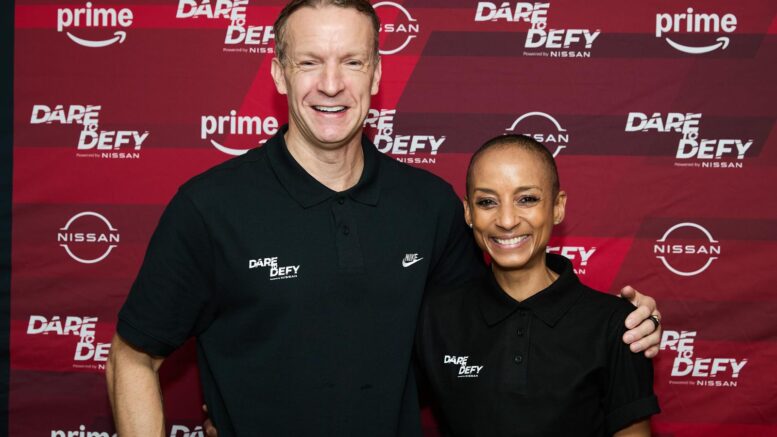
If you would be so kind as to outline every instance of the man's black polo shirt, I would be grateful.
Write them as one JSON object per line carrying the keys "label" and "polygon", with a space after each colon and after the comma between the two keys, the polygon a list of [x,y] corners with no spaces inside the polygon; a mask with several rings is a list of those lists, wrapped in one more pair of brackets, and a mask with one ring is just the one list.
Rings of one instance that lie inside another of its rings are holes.
{"label": "man's black polo shirt", "polygon": [[138,276],[119,316],[117,331],[128,342],[153,355],[166,356],[191,336],[197,336],[199,365],[205,398],[221,436],[411,436],[420,434],[415,382],[410,366],[415,326],[423,292],[427,286],[463,282],[481,274],[482,263],[464,221],[461,203],[449,185],[430,173],[404,165],[379,153],[368,140],[363,139],[364,169],[360,181],[351,189],[338,193],[323,186],[303,170],[285,148],[283,130],[261,147],[203,173],[182,186],[161,217]]}
{"label": "man's black polo shirt", "polygon": [[628,301],[592,290],[580,283],[567,259],[562,256],[547,254],[547,265],[561,276],[549,287],[520,303],[514,300],[501,289],[490,273],[461,286],[447,287],[429,292],[422,307],[417,336],[417,352],[450,434],[457,436],[606,436],[660,410],[652,390],[653,374],[651,362],[641,354],[633,354],[622,340],[625,318],[634,308]]}

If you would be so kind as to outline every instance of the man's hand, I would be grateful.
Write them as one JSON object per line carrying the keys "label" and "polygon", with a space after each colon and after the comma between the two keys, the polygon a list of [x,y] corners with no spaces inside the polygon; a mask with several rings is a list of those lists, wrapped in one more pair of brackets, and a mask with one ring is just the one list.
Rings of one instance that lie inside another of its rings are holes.
{"label": "man's hand", "polygon": [[656,326],[655,322],[649,318],[652,315],[662,320],[660,313],[657,309],[655,300],[649,296],[643,295],[630,286],[625,286],[621,291],[621,296],[629,300],[633,305],[637,307],[626,319],[625,324],[629,330],[624,334],[623,339],[625,343],[630,345],[630,349],[634,352],[644,351],[646,358],[654,358],[658,353],[662,330],[662,326]]}
{"label": "man's hand", "polygon": [[205,432],[205,437],[218,437],[218,432],[208,415],[207,405],[203,404],[202,408],[206,416],[205,420],[203,423],[203,428]]}

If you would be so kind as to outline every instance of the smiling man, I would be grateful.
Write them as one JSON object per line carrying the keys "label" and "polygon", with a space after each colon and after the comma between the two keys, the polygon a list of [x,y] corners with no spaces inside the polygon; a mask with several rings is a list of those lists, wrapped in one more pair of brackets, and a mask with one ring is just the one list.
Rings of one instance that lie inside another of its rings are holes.
{"label": "smiling man", "polygon": [[[427,287],[459,283],[480,274],[484,266],[464,221],[462,205],[448,184],[427,172],[409,167],[381,154],[361,133],[371,98],[378,91],[382,67],[377,49],[378,20],[369,2],[353,0],[314,1],[297,0],[284,7],[275,25],[277,56],[271,68],[277,90],[288,97],[289,124],[263,146],[194,177],[179,189],[160,219],[140,271],[120,314],[106,373],[117,428],[121,436],[162,436],[166,433],[157,372],[165,357],[193,335],[197,339],[198,359],[205,400],[220,435],[410,436],[421,435],[415,381],[410,363],[415,324],[423,292]],[[656,308],[652,299],[637,295],[644,303],[633,315],[633,348],[655,355],[658,335],[650,321],[640,323]]]}

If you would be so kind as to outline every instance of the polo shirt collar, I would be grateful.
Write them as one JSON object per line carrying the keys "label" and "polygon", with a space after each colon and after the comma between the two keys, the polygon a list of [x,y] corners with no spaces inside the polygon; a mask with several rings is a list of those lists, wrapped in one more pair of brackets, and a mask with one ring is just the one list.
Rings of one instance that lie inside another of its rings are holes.
{"label": "polo shirt collar", "polygon": [[522,302],[518,302],[508,295],[499,285],[491,272],[485,276],[483,291],[479,294],[478,301],[481,312],[486,322],[490,326],[495,325],[520,309],[530,310],[545,323],[552,327],[563,317],[580,296],[579,281],[573,270],[571,262],[563,256],[554,254],[546,254],[546,265],[560,276],[551,285]]}
{"label": "polo shirt collar", "polygon": [[346,195],[356,201],[371,206],[377,205],[380,189],[378,176],[379,170],[379,158],[377,149],[366,136],[362,135],[361,143],[364,159],[364,167],[360,179],[355,186],[341,193],[335,192],[318,181],[303,169],[290,153],[285,142],[284,136],[288,129],[288,125],[284,125],[279,129],[278,133],[268,140],[263,147],[267,152],[268,158],[272,169],[281,184],[298,203],[305,208],[311,207],[339,194]]}

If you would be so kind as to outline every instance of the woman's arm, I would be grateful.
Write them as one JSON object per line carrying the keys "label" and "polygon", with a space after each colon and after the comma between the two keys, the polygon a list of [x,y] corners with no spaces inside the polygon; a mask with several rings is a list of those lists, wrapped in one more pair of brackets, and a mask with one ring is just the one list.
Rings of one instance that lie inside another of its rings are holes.
{"label": "woman's arm", "polygon": [[650,420],[646,419],[635,423],[615,433],[613,437],[650,437],[651,433]]}

